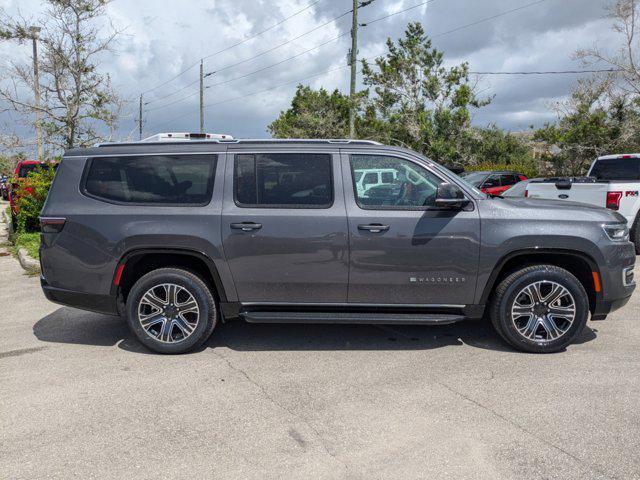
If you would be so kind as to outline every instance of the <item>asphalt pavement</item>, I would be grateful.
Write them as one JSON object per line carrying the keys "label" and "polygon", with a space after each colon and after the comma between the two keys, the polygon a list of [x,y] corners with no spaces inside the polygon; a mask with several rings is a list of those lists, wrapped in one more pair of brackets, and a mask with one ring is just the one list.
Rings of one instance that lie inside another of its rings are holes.
{"label": "asphalt pavement", "polygon": [[482,321],[435,327],[249,325],[234,321],[220,326],[204,349],[184,356],[153,355],[133,338],[122,319],[53,305],[44,298],[37,278],[26,275],[12,256],[0,256],[0,299],[3,315],[0,342],[0,478],[199,479],[417,479],[571,479],[640,478],[640,292],[628,306],[602,322],[589,322],[578,343],[559,354],[535,355],[514,352]]}

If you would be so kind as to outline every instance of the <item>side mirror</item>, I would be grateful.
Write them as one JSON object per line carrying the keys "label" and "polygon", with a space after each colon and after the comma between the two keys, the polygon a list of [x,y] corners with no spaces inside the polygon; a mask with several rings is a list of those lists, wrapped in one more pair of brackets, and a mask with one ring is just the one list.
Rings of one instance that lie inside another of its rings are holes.
{"label": "side mirror", "polygon": [[449,183],[443,183],[438,186],[436,195],[435,204],[438,207],[450,209],[460,209],[466,206],[470,202],[465,196],[463,191],[456,185]]}

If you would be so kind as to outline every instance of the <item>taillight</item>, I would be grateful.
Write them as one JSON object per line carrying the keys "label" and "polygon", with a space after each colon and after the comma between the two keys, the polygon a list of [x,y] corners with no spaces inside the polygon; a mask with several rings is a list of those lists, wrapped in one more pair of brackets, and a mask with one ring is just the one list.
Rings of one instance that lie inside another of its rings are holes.
{"label": "taillight", "polygon": [[527,177],[523,175],[519,175],[520,180],[523,181],[527,180]]}
{"label": "taillight", "polygon": [[63,228],[66,222],[66,218],[60,217],[40,217],[41,233],[59,233]]}
{"label": "taillight", "polygon": [[528,189],[526,189],[524,193],[524,196],[525,198],[528,197]]}
{"label": "taillight", "polygon": [[620,201],[622,197],[622,191],[611,191],[607,193],[606,202],[606,208],[614,210],[619,210],[620,205]]}

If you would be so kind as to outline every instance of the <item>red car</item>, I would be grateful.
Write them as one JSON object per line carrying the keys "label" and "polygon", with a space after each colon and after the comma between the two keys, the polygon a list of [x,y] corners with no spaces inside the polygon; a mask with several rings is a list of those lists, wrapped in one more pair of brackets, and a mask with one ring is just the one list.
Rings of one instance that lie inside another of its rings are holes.
{"label": "red car", "polygon": [[519,173],[508,171],[478,171],[474,172],[468,172],[461,175],[468,182],[490,195],[499,195],[521,181],[527,180],[526,176]]}
{"label": "red car", "polygon": [[24,160],[17,163],[9,188],[8,197],[11,209],[12,215],[13,216],[17,215],[18,211],[15,201],[14,195],[14,190],[17,189],[19,180],[27,177],[28,174],[42,164],[35,160]]}

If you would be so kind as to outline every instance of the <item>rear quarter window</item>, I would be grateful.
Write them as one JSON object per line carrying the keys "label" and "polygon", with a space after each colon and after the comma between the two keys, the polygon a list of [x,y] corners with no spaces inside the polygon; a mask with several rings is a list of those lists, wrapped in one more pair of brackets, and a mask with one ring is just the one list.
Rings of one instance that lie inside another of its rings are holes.
{"label": "rear quarter window", "polygon": [[205,205],[210,201],[213,189],[213,184],[217,155],[151,155],[147,156],[97,157],[89,160],[85,172],[83,191],[87,195],[111,202],[132,204],[155,205]]}

